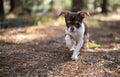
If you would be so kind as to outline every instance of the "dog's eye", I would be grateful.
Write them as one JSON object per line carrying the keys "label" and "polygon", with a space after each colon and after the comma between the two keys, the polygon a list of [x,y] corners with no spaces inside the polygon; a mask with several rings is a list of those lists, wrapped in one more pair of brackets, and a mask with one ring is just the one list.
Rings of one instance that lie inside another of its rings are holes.
{"label": "dog's eye", "polygon": [[78,21],[76,24],[76,28],[79,28],[80,27],[80,23]]}
{"label": "dog's eye", "polygon": [[81,25],[76,25],[76,28],[79,28],[80,26]]}

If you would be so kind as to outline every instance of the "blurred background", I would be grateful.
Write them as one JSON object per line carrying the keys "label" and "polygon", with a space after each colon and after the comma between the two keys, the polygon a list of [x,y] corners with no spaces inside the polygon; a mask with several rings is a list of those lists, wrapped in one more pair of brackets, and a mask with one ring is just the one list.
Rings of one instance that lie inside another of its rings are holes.
{"label": "blurred background", "polygon": [[[0,0],[0,77],[120,77],[120,0]],[[90,16],[85,16],[84,20],[88,27],[88,31],[90,35],[90,40],[88,43],[88,49],[85,49],[81,50],[80,54],[79,59],[78,61],[71,61],[71,52],[66,48],[64,38],[65,32],[64,32],[66,25],[65,27],[64,17],[62,16],[59,17],[60,12],[64,10],[75,11],[88,11],[90,14]]]}
{"label": "blurred background", "polygon": [[[108,15],[110,12],[111,16],[114,12],[114,14],[118,14],[120,10],[120,4],[119,0],[87,0],[34,0],[36,1],[32,0],[0,0],[0,28],[6,28],[15,27],[19,27],[35,25],[44,24],[50,22],[52,22],[57,19],[57,18],[59,14],[62,10],[77,11],[83,10],[85,11],[89,11],[92,17],[93,14],[94,15],[99,14],[104,14]],[[56,22],[55,24],[57,24]]]}

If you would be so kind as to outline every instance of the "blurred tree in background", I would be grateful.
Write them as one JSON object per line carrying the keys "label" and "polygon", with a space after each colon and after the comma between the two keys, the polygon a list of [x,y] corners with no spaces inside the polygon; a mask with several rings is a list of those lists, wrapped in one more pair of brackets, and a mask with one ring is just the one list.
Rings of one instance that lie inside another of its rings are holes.
{"label": "blurred tree in background", "polygon": [[[120,4],[119,0],[0,0],[0,21],[3,21],[4,18],[6,18],[6,16],[10,14],[14,14],[16,16],[22,15],[22,16],[26,15],[30,15],[30,16],[34,15],[36,17],[32,19],[36,22],[40,19],[42,19],[43,16],[47,16],[45,15],[48,14],[52,16],[53,16],[57,15],[60,11],[64,10],[77,11],[83,10],[87,10],[91,12],[105,13],[109,13],[111,10],[111,12],[114,11],[114,12],[118,10],[119,10]],[[52,14],[49,14],[50,13]]]}
{"label": "blurred tree in background", "polygon": [[[9,13],[19,14],[18,15],[21,14],[25,12],[28,11],[29,13],[30,9],[27,9],[27,6],[25,6],[27,4],[26,0],[10,0],[10,9],[9,9]],[[28,7],[30,7],[28,6]]]}
{"label": "blurred tree in background", "polygon": [[4,0],[0,0],[0,21],[3,21],[4,17]]}
{"label": "blurred tree in background", "polygon": [[102,7],[102,13],[107,13],[108,11],[108,7],[107,9],[108,5],[108,0],[102,0],[101,9]]}
{"label": "blurred tree in background", "polygon": [[83,9],[84,5],[84,0],[72,0],[72,11],[78,11]]}
{"label": "blurred tree in background", "polygon": [[24,11],[23,8],[23,1],[25,0],[10,0],[10,11],[8,12],[14,12],[12,13],[18,14],[22,13]]}
{"label": "blurred tree in background", "polygon": [[[95,10],[99,8],[99,13],[100,12],[108,12],[110,10],[116,10],[119,6],[120,8],[120,5],[119,0],[114,0],[116,1],[110,0],[35,0],[37,1],[31,0],[0,0],[0,14],[2,14],[3,13],[4,15],[4,9],[6,12],[6,8],[3,7],[6,6],[4,7],[9,6],[9,11],[7,12],[12,13],[18,14],[23,13],[27,11],[29,13],[33,12],[36,13],[37,13],[41,15],[49,11],[53,11],[57,9],[58,11],[60,8],[64,9],[68,9],[73,11],[88,10],[98,11],[98,10]],[[5,1],[6,4],[6,2],[10,4],[8,5],[3,5]]]}

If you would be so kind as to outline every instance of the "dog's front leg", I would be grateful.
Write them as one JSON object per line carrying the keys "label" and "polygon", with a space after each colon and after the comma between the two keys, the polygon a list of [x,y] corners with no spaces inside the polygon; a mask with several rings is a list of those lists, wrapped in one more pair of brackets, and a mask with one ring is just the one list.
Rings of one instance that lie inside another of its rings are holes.
{"label": "dog's front leg", "polygon": [[71,35],[66,35],[65,38],[66,45],[71,51],[72,43],[73,45],[72,40],[70,36]]}
{"label": "dog's front leg", "polygon": [[72,57],[70,58],[73,60],[77,60],[78,59],[78,55],[80,50],[83,45],[84,41],[83,39],[80,39],[78,42],[77,46],[74,52],[73,53]]}

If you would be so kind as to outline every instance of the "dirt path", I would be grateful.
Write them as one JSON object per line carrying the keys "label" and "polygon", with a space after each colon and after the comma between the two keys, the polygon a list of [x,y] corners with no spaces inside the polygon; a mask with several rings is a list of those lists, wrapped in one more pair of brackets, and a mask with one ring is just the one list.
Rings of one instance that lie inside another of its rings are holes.
{"label": "dirt path", "polygon": [[120,24],[120,21],[112,21],[107,22],[99,21],[100,26],[99,28],[89,27],[90,37],[90,39],[101,45],[100,48],[92,49],[82,49],[80,53],[79,58],[77,61],[71,61],[70,57],[72,53],[66,48],[64,42],[63,43],[64,33],[64,28],[59,26],[58,27],[52,26],[49,27],[37,26],[22,28],[14,28],[2,30],[0,30],[0,77],[120,77],[120,41],[113,40],[113,37],[119,37],[120,35],[120,26],[117,25]]}

